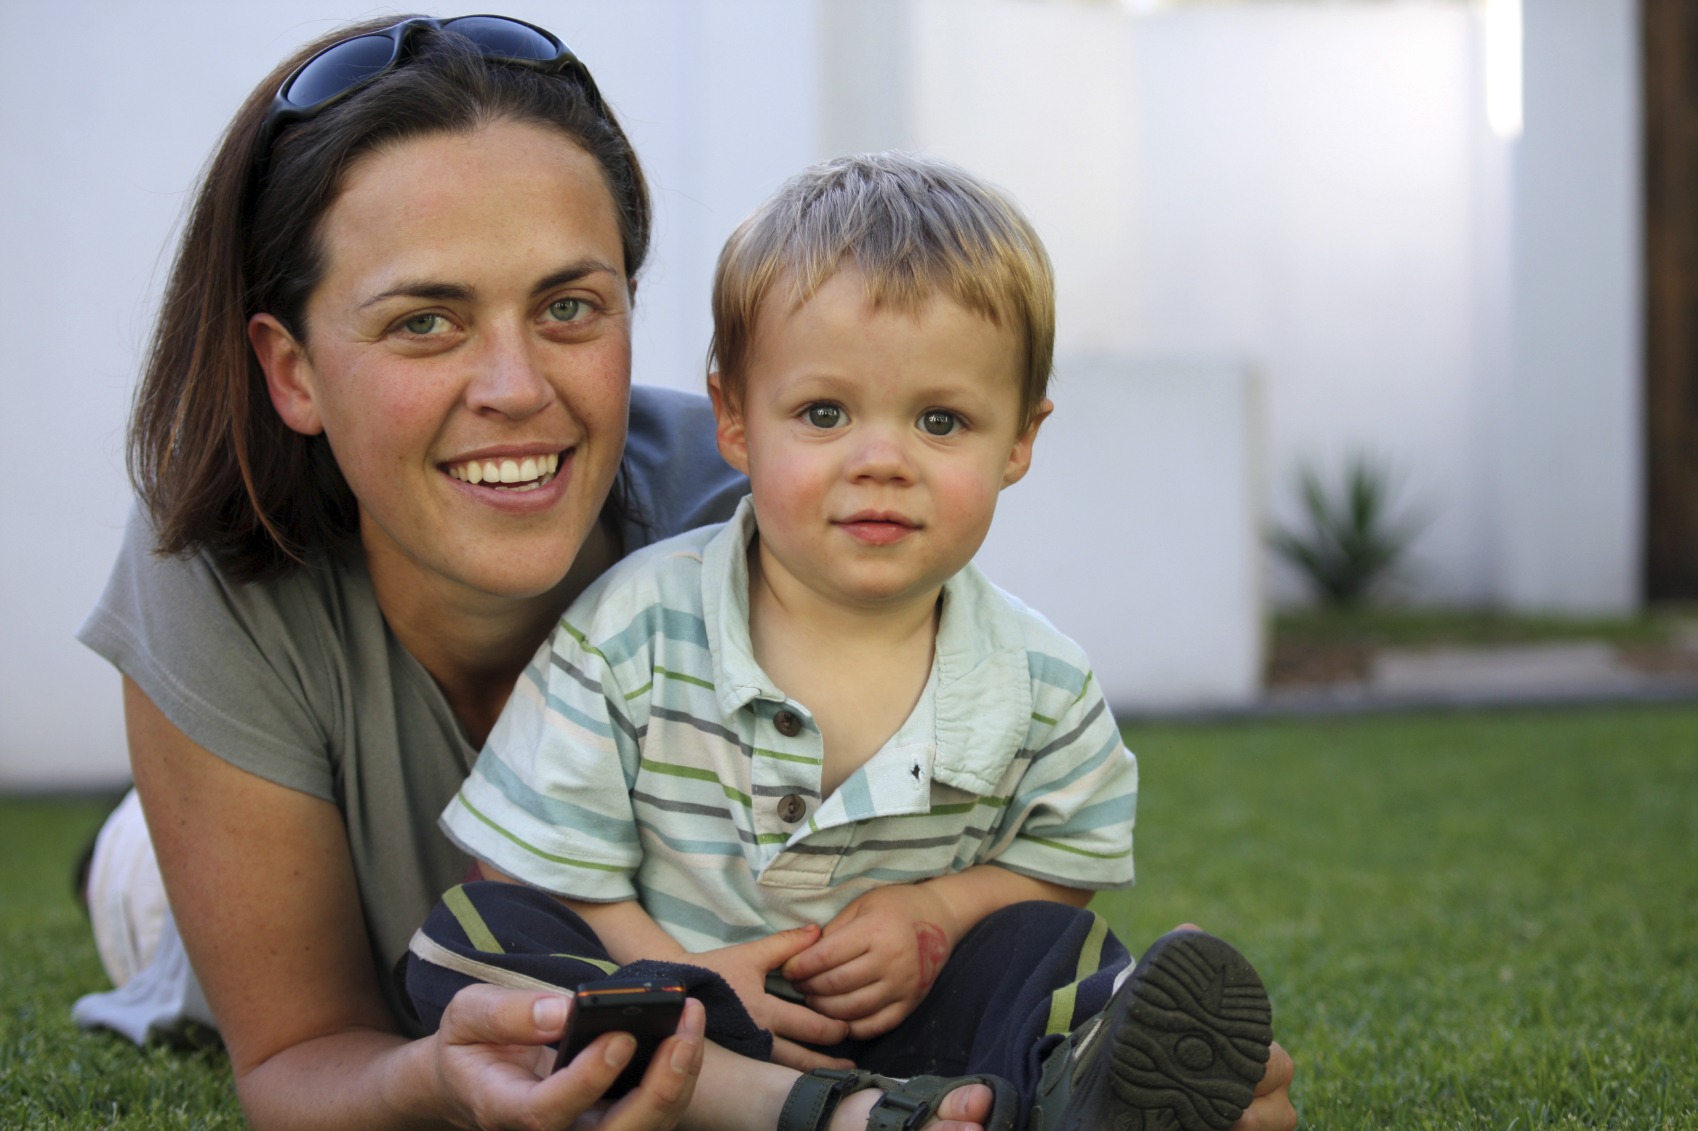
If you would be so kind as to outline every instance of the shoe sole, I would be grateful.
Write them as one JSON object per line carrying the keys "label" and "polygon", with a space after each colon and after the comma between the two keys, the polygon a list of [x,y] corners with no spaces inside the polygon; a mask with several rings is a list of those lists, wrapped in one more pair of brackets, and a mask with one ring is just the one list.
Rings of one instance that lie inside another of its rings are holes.
{"label": "shoe sole", "polygon": [[1272,1036],[1271,1007],[1261,980],[1249,962],[1226,942],[1199,931],[1175,931],[1152,943],[1110,1007],[1106,1031],[1088,1042],[1090,1046],[1074,1066],[1072,1096],[1060,1126],[1093,1131],[1226,1131],[1249,1105],[1266,1068]]}
{"label": "shoe sole", "polygon": [[[1115,1031],[1109,1087],[1124,1106],[1147,1117],[1141,1121],[1115,1120],[1116,1131],[1151,1131],[1174,1124],[1186,1131],[1224,1131],[1242,1115],[1266,1069],[1272,1037],[1271,1007],[1261,980],[1249,962],[1226,942],[1201,932],[1185,931],[1164,935],[1143,957],[1123,990],[1131,1002]],[[1172,1118],[1154,1123],[1149,1116],[1166,1112]]]}

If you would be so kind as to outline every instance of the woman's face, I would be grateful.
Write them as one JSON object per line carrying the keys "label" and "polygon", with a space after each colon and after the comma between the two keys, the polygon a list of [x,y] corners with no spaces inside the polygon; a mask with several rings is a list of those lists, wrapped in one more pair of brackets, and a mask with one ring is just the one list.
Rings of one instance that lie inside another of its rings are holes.
{"label": "woman's face", "polygon": [[629,392],[631,299],[614,205],[595,160],[562,134],[540,127],[507,121],[466,134],[433,135],[375,152],[356,164],[322,225],[327,271],[306,305],[306,342],[298,345],[267,315],[256,316],[250,330],[280,415],[297,432],[324,432],[360,505],[362,538],[374,567],[436,591],[443,585],[503,597],[535,597],[561,582],[600,510],[623,453]]}

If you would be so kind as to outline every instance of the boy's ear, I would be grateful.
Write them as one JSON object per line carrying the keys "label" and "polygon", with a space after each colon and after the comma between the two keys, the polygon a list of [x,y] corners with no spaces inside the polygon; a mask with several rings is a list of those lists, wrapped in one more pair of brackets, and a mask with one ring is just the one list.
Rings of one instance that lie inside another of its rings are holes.
{"label": "boy's ear", "polygon": [[312,435],[323,432],[322,419],[316,401],[316,391],[312,366],[304,350],[289,331],[273,315],[262,313],[251,317],[247,330],[250,343],[265,374],[269,393],[274,407],[285,424],[298,433]]}
{"label": "boy's ear", "polygon": [[1004,488],[1018,482],[1029,471],[1035,439],[1041,425],[1054,410],[1053,402],[1047,397],[1036,406],[1028,426],[1016,440],[1004,473],[1002,484]]}
{"label": "boy's ear", "polygon": [[731,406],[721,383],[720,374],[715,371],[708,374],[708,389],[716,421],[716,439],[719,452],[729,465],[747,475],[749,471],[747,440],[741,412]]}

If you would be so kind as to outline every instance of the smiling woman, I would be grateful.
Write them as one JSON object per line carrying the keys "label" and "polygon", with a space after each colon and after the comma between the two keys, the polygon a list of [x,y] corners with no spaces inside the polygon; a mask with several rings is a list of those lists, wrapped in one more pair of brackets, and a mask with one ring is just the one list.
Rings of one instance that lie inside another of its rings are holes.
{"label": "smiling woman", "polygon": [[[131,428],[131,468],[141,503],[106,591],[79,635],[122,671],[134,778],[177,925],[162,932],[154,959],[117,997],[85,1004],[84,1021],[118,1025],[160,998],[184,999],[189,957],[232,1058],[243,1107],[254,1126],[388,1127],[424,1123],[567,1125],[584,1114],[630,1057],[629,1043],[609,1035],[556,1075],[538,1075],[567,1012],[558,994],[479,988],[425,1040],[393,980],[414,929],[470,863],[434,826],[526,662],[576,593],[617,558],[655,539],[729,516],[747,483],[716,455],[706,399],[630,388],[631,292],[649,240],[648,197],[635,155],[580,62],[548,32],[497,16],[353,26],[305,48],[260,84],[233,121],[202,185],[172,272]],[[704,1048],[695,1007],[639,1088],[604,1116],[610,1128],[670,1127],[688,1102]],[[137,1034],[172,1023],[169,1011],[142,1014]]]}

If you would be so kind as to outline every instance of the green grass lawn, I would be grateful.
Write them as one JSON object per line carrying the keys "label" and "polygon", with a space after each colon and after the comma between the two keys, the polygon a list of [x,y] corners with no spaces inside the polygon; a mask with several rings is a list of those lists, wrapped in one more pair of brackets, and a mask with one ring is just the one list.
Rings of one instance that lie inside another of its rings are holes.
{"label": "green grass lawn", "polygon": [[[1139,888],[1097,902],[1135,950],[1183,919],[1195,921],[1238,944],[1263,972],[1275,1002],[1277,1034],[1298,1062],[1297,1101],[1307,1127],[1353,1129],[1698,1128],[1698,708],[1651,708],[1371,717],[1129,729],[1143,774],[1138,843]],[[188,1128],[241,1126],[226,1067],[218,1056],[133,1048],[112,1037],[78,1033],[66,1016],[72,999],[104,983],[84,919],[67,894],[70,862],[103,810],[98,804],[0,800],[0,807],[0,1127]]]}

